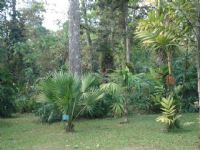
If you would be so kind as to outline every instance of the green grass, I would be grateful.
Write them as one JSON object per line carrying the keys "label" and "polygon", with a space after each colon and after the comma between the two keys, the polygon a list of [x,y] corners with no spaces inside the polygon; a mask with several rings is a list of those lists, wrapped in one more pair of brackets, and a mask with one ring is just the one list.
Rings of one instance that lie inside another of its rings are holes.
{"label": "green grass", "polygon": [[76,121],[75,126],[76,132],[72,133],[66,133],[63,128],[63,123],[57,123],[49,125],[47,124],[42,124],[38,122],[38,118],[31,114],[24,114],[26,115],[21,115],[15,118],[7,119],[0,119],[0,150],[71,150],[76,149],[85,150],[89,149],[94,150],[159,150],[196,150],[198,143],[198,125],[197,120],[198,114],[184,114],[181,120],[182,123],[187,122],[196,122],[188,126],[184,126],[182,130],[177,130],[172,133],[164,133],[161,131],[162,125],[155,122],[156,115],[133,115],[130,119],[130,123],[122,125],[118,123],[122,120],[118,119],[107,119],[85,120]]}

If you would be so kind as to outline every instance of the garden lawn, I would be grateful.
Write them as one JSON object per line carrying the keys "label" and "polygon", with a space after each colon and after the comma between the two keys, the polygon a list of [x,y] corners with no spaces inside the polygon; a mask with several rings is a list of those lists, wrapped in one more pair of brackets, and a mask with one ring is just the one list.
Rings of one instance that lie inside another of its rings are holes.
{"label": "garden lawn", "polygon": [[[183,117],[181,119],[182,124],[186,122],[187,126],[184,126],[182,130],[177,130],[172,133],[164,133],[161,131],[162,125],[156,122],[155,119],[158,115],[134,115],[130,117],[130,124],[118,124],[122,120],[120,119],[109,118],[105,119],[85,120],[80,120],[75,123],[75,128],[76,132],[72,133],[66,133],[63,128],[63,123],[43,124],[37,121],[39,119],[32,114],[25,114],[23,115],[18,115],[14,118],[8,119],[0,119],[0,150],[72,150],[76,149],[83,150],[148,150],[198,150],[198,125],[197,120],[198,114],[183,114]],[[192,124],[188,123],[190,122],[195,122]]]}

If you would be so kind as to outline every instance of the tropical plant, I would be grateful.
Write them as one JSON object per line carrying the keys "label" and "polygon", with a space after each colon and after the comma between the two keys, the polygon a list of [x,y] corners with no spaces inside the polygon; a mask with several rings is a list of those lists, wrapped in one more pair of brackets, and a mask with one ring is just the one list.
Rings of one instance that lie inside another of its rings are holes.
{"label": "tropical plant", "polygon": [[[178,46],[177,46],[179,42],[180,37],[182,37],[184,32],[185,32],[185,29],[180,27],[180,18],[175,18],[175,13],[173,9],[171,9],[171,8],[167,1],[165,3],[163,0],[162,6],[157,9],[152,11],[149,13],[147,18],[139,21],[136,34],[137,36],[142,42],[144,46],[149,47],[156,52],[157,56],[156,62],[157,61],[158,66],[164,65],[166,60],[168,67],[168,74],[169,72],[168,78],[173,78],[172,75],[172,61],[173,55]],[[176,20],[177,21],[172,21],[172,20]]]}
{"label": "tropical plant", "polygon": [[111,112],[112,112],[114,116],[122,116],[124,113],[124,99],[122,95],[123,90],[121,86],[120,88],[120,85],[113,82],[109,82],[109,83],[102,84],[100,88],[101,88],[101,90],[105,92],[109,98],[109,99],[111,102],[110,106],[111,110]]}
{"label": "tropical plant", "polygon": [[15,108],[14,99],[16,95],[15,96],[16,92],[16,89],[13,84],[12,79],[10,75],[7,70],[8,69],[4,69],[6,68],[0,66],[0,117],[10,117],[13,112],[15,112]]}
{"label": "tropical plant", "polygon": [[175,103],[173,98],[171,97],[167,97],[169,98],[162,98],[162,101],[160,103],[161,105],[162,115],[157,118],[156,121],[165,124],[165,128],[167,132],[168,131],[171,129],[176,128],[180,128],[179,117],[180,119],[181,115],[178,115],[177,112],[176,105],[173,103]]}
{"label": "tropical plant", "polygon": [[45,102],[47,103],[43,103],[35,112],[35,115],[40,117],[40,121],[43,122],[51,123],[56,121],[60,121],[61,119],[62,114],[54,104],[49,102]]}
{"label": "tropical plant", "polygon": [[25,96],[21,96],[21,97],[15,100],[16,110],[17,112],[22,113],[30,113],[34,111],[36,109],[38,104],[34,101],[36,100],[31,99],[27,99],[27,97]]}
{"label": "tropical plant", "polygon": [[84,112],[87,112],[91,114],[93,113],[93,109],[95,109],[95,105],[97,101],[101,99],[103,96],[102,92],[98,89],[98,78],[94,74],[90,74],[84,75],[81,79],[76,76],[75,76],[70,73],[66,73],[62,71],[53,74],[53,77],[48,79],[42,83],[42,95],[45,96],[45,100],[51,102],[57,106],[60,111],[64,114],[68,114],[69,116],[68,125],[67,123],[66,130],[69,131],[73,131],[74,129],[73,121],[81,114]]}
{"label": "tropical plant", "polygon": [[110,75],[110,82],[102,84],[101,86],[101,90],[102,90],[110,96],[112,102],[110,107],[115,117],[116,116],[124,116],[124,120],[123,123],[127,123],[128,121],[128,105],[130,104],[131,96],[134,91],[134,89],[142,83],[141,74],[134,75],[129,69],[130,68],[126,67],[125,68],[120,70],[116,70],[115,72]]}

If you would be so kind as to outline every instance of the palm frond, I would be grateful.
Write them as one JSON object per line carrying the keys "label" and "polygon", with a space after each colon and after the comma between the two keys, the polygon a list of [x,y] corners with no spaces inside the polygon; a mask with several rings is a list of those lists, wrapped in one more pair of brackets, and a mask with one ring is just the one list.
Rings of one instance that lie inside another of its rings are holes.
{"label": "palm frond", "polygon": [[118,93],[118,94],[122,92],[123,91],[122,87],[119,87],[121,86],[113,82],[109,82],[111,83],[106,83],[101,85],[100,88],[101,90],[109,94],[114,95]]}

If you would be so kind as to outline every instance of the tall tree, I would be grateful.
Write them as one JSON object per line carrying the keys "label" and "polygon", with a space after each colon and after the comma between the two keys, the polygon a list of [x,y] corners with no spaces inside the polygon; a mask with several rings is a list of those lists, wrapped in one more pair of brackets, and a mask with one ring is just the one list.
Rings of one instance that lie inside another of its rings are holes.
{"label": "tall tree", "polygon": [[81,74],[81,64],[80,47],[80,15],[79,4],[79,0],[69,0],[69,35],[69,69],[72,73],[77,75],[80,76]]}
{"label": "tall tree", "polygon": [[130,43],[128,35],[128,4],[129,0],[122,0],[121,3],[122,21],[123,20],[122,22],[124,23],[122,23],[124,35],[124,48],[126,55],[126,63],[130,63]]}

